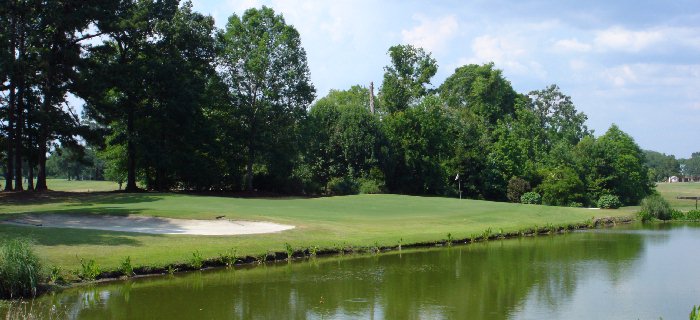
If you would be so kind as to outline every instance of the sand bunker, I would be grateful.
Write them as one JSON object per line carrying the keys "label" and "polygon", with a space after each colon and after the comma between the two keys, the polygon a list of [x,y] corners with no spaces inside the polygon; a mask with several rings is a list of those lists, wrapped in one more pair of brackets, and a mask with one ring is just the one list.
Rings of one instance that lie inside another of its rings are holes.
{"label": "sand bunker", "polygon": [[124,216],[97,215],[93,216],[87,215],[43,214],[39,215],[26,215],[3,222],[16,225],[40,227],[67,228],[89,229],[156,234],[216,235],[236,235],[272,233],[291,229],[295,226],[256,221],[235,221],[223,219],[211,220],[192,220],[137,216],[132,215]]}

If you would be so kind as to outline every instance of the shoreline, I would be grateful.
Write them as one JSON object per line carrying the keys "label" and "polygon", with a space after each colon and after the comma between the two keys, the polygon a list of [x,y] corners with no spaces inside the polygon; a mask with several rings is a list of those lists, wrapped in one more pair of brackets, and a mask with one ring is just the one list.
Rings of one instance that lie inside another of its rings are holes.
{"label": "shoreline", "polygon": [[44,283],[38,288],[36,298],[48,293],[65,290],[86,285],[124,281],[130,279],[148,278],[190,272],[226,268],[253,268],[269,262],[276,263],[312,258],[327,257],[348,254],[376,254],[405,249],[414,249],[451,246],[463,246],[480,242],[527,237],[562,234],[573,231],[612,227],[618,224],[628,224],[635,221],[635,217],[631,215],[616,217],[603,217],[584,222],[555,226],[551,224],[509,232],[494,232],[492,228],[488,228],[482,234],[467,238],[457,239],[443,239],[432,241],[384,246],[360,247],[349,246],[342,248],[307,248],[293,251],[290,257],[287,252],[277,251],[258,256],[252,256],[234,257],[235,261],[231,264],[220,258],[203,260],[200,269],[186,263],[175,263],[160,267],[152,266],[139,266],[133,268],[134,276],[125,276],[121,271],[115,270],[105,271],[96,276],[95,280],[88,281],[84,280],[70,281],[64,284],[56,284]]}

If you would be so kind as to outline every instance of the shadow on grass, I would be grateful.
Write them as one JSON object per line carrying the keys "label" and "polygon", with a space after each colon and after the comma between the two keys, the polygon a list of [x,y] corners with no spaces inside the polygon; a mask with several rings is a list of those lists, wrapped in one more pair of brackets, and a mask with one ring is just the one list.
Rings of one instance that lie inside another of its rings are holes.
{"label": "shadow on grass", "polygon": [[[0,224],[0,242],[7,239],[26,238],[38,245],[51,246],[57,246],[61,245],[70,246],[93,245],[108,246],[120,246],[124,245],[133,246],[143,246],[142,242],[133,238],[134,233],[129,233],[87,229],[59,228],[33,227],[31,226],[20,226]],[[160,235],[148,235],[157,237]]]}
{"label": "shadow on grass", "polygon": [[53,203],[66,203],[67,206],[87,206],[95,204],[127,204],[151,202],[157,201],[163,199],[163,194],[143,193],[103,192],[70,192],[49,191],[45,192],[0,192],[0,204],[15,205],[37,205]]}

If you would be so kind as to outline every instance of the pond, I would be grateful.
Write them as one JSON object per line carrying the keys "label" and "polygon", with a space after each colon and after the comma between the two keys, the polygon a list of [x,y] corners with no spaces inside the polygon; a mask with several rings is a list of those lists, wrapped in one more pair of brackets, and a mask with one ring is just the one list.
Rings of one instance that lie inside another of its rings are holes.
{"label": "pond", "polygon": [[648,226],[625,226],[549,236],[504,240],[461,246],[392,252],[375,255],[349,255],[231,270],[216,270],[109,283],[71,289],[41,297],[34,304],[35,313],[57,315],[61,318],[80,319],[387,319],[657,319],[687,319],[692,306],[700,303],[700,224],[659,224]]}

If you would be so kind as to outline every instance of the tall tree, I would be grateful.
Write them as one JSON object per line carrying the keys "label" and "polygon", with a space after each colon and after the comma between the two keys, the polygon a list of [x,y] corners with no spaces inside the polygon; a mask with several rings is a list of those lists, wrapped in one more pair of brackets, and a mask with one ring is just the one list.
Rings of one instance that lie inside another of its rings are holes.
{"label": "tall tree", "polygon": [[[97,21],[97,28],[109,38],[101,44],[90,48],[88,62],[82,69],[81,82],[78,88],[79,94],[86,102],[86,107],[89,116],[102,124],[123,130],[123,139],[113,140],[126,143],[127,161],[127,184],[125,190],[131,192],[139,190],[136,184],[138,146],[141,126],[139,120],[146,111],[149,100],[147,94],[150,71],[154,66],[153,61],[159,53],[154,49],[154,42],[159,38],[155,31],[155,27],[159,22],[168,20],[176,13],[178,4],[176,0],[163,1],[143,0],[125,0],[119,2],[111,15]],[[118,126],[121,122],[125,126]]]}
{"label": "tall tree", "polygon": [[585,123],[587,116],[581,112],[577,111],[570,97],[562,93],[557,85],[553,84],[542,90],[538,91],[531,91],[528,95],[531,100],[531,108],[539,118],[541,127],[547,132],[546,140],[542,141],[549,148],[555,144],[562,140],[571,145],[578,143],[583,137],[591,134]]}
{"label": "tall tree", "polygon": [[451,108],[466,108],[482,118],[485,123],[491,128],[495,126],[498,120],[509,114],[514,114],[514,108],[516,93],[511,86],[510,82],[503,77],[502,71],[494,68],[494,63],[482,65],[471,64],[460,67],[455,70],[454,74],[447,78],[443,84],[438,89],[440,95]]}
{"label": "tall tree", "polygon": [[245,190],[253,191],[254,164],[258,163],[271,170],[289,166],[279,162],[277,168],[267,166],[273,160],[281,160],[294,158],[293,153],[300,121],[304,118],[306,107],[314,100],[315,90],[311,83],[305,52],[301,45],[299,33],[293,26],[287,25],[283,17],[276,14],[271,8],[263,7],[259,9],[249,9],[240,17],[235,14],[230,17],[225,30],[220,37],[223,52],[220,64],[221,75],[225,80],[228,87],[231,104],[231,116],[240,119],[246,157],[246,175]]}
{"label": "tall tree", "polygon": [[388,53],[391,59],[391,65],[385,67],[383,82],[380,91],[381,106],[385,111],[390,113],[405,110],[412,104],[418,102],[419,99],[427,94],[429,90],[426,86],[430,84],[430,79],[436,74],[438,66],[435,59],[431,57],[430,53],[426,53],[422,48],[417,48],[411,45],[397,45],[389,48]]}

